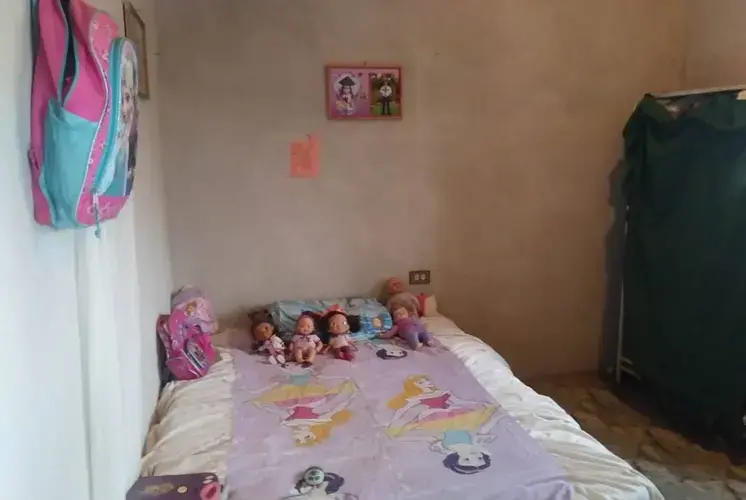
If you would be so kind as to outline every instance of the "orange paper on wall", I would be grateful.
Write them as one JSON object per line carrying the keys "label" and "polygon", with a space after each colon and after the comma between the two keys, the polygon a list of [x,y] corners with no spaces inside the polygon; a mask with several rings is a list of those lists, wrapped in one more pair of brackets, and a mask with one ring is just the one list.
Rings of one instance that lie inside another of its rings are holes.
{"label": "orange paper on wall", "polygon": [[310,178],[317,177],[319,173],[319,149],[317,137],[312,134],[308,134],[305,140],[292,142],[290,146],[290,173],[291,177],[302,178]]}

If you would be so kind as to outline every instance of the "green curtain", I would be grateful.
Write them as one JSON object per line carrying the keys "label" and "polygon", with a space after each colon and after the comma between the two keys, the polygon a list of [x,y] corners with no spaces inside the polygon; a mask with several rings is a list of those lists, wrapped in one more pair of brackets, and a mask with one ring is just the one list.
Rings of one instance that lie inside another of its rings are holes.
{"label": "green curtain", "polygon": [[633,361],[635,369],[669,407],[694,423],[711,427],[731,435],[741,432],[741,418],[746,400],[746,101],[738,101],[734,92],[682,99],[667,106],[648,95],[640,102],[624,128],[625,158],[629,167],[624,187],[628,205],[624,263],[624,353]]}

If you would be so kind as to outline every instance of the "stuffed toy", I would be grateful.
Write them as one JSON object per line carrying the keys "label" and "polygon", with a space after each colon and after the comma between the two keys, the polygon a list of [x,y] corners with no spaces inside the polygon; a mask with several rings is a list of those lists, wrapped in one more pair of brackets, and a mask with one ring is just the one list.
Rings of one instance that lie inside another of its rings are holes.
{"label": "stuffed toy", "polygon": [[421,303],[418,297],[406,290],[404,282],[400,278],[393,277],[388,279],[385,286],[386,298],[385,304],[389,312],[393,312],[393,307],[399,305],[406,308],[412,316],[419,317],[422,313]]}

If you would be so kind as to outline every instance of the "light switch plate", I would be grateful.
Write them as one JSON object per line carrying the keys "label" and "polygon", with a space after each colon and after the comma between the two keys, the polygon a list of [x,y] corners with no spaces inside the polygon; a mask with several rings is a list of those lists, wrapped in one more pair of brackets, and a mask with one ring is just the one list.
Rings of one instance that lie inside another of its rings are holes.
{"label": "light switch plate", "polygon": [[409,285],[427,285],[431,283],[431,274],[430,270],[418,270],[414,271],[409,271]]}

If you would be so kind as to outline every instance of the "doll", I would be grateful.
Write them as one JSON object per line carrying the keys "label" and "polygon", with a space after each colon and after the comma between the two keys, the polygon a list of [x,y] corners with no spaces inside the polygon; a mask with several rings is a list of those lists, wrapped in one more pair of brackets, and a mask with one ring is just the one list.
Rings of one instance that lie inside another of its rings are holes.
{"label": "doll", "polygon": [[280,337],[275,334],[275,325],[268,311],[261,310],[249,315],[252,321],[252,334],[256,342],[255,350],[259,352],[267,353],[270,364],[276,364],[285,365],[285,360],[284,353],[285,347],[284,343]]}
{"label": "doll", "polygon": [[395,304],[391,310],[391,313],[394,321],[394,325],[392,329],[385,333],[380,335],[380,338],[389,339],[397,335],[404,340],[412,349],[417,350],[421,348],[423,344],[429,346],[433,346],[433,338],[422,323],[403,305]]}
{"label": "doll", "polygon": [[289,351],[293,355],[296,362],[300,364],[313,364],[317,353],[323,348],[323,343],[316,333],[315,322],[310,313],[302,313],[297,319],[296,324],[295,333],[291,341]]}
{"label": "doll", "polygon": [[395,305],[402,305],[417,316],[419,316],[421,311],[420,302],[416,296],[410,292],[406,291],[404,283],[401,279],[394,277],[388,279],[385,286],[385,290],[387,295],[387,299],[385,303],[387,309],[392,311]]}
{"label": "doll", "polygon": [[360,321],[359,316],[352,316],[347,314],[340,308],[334,308],[325,313],[320,319],[320,324],[322,331],[328,334],[328,344],[333,354],[339,359],[350,361],[354,360],[356,349],[351,338],[349,336],[350,331],[357,332],[360,330]]}

